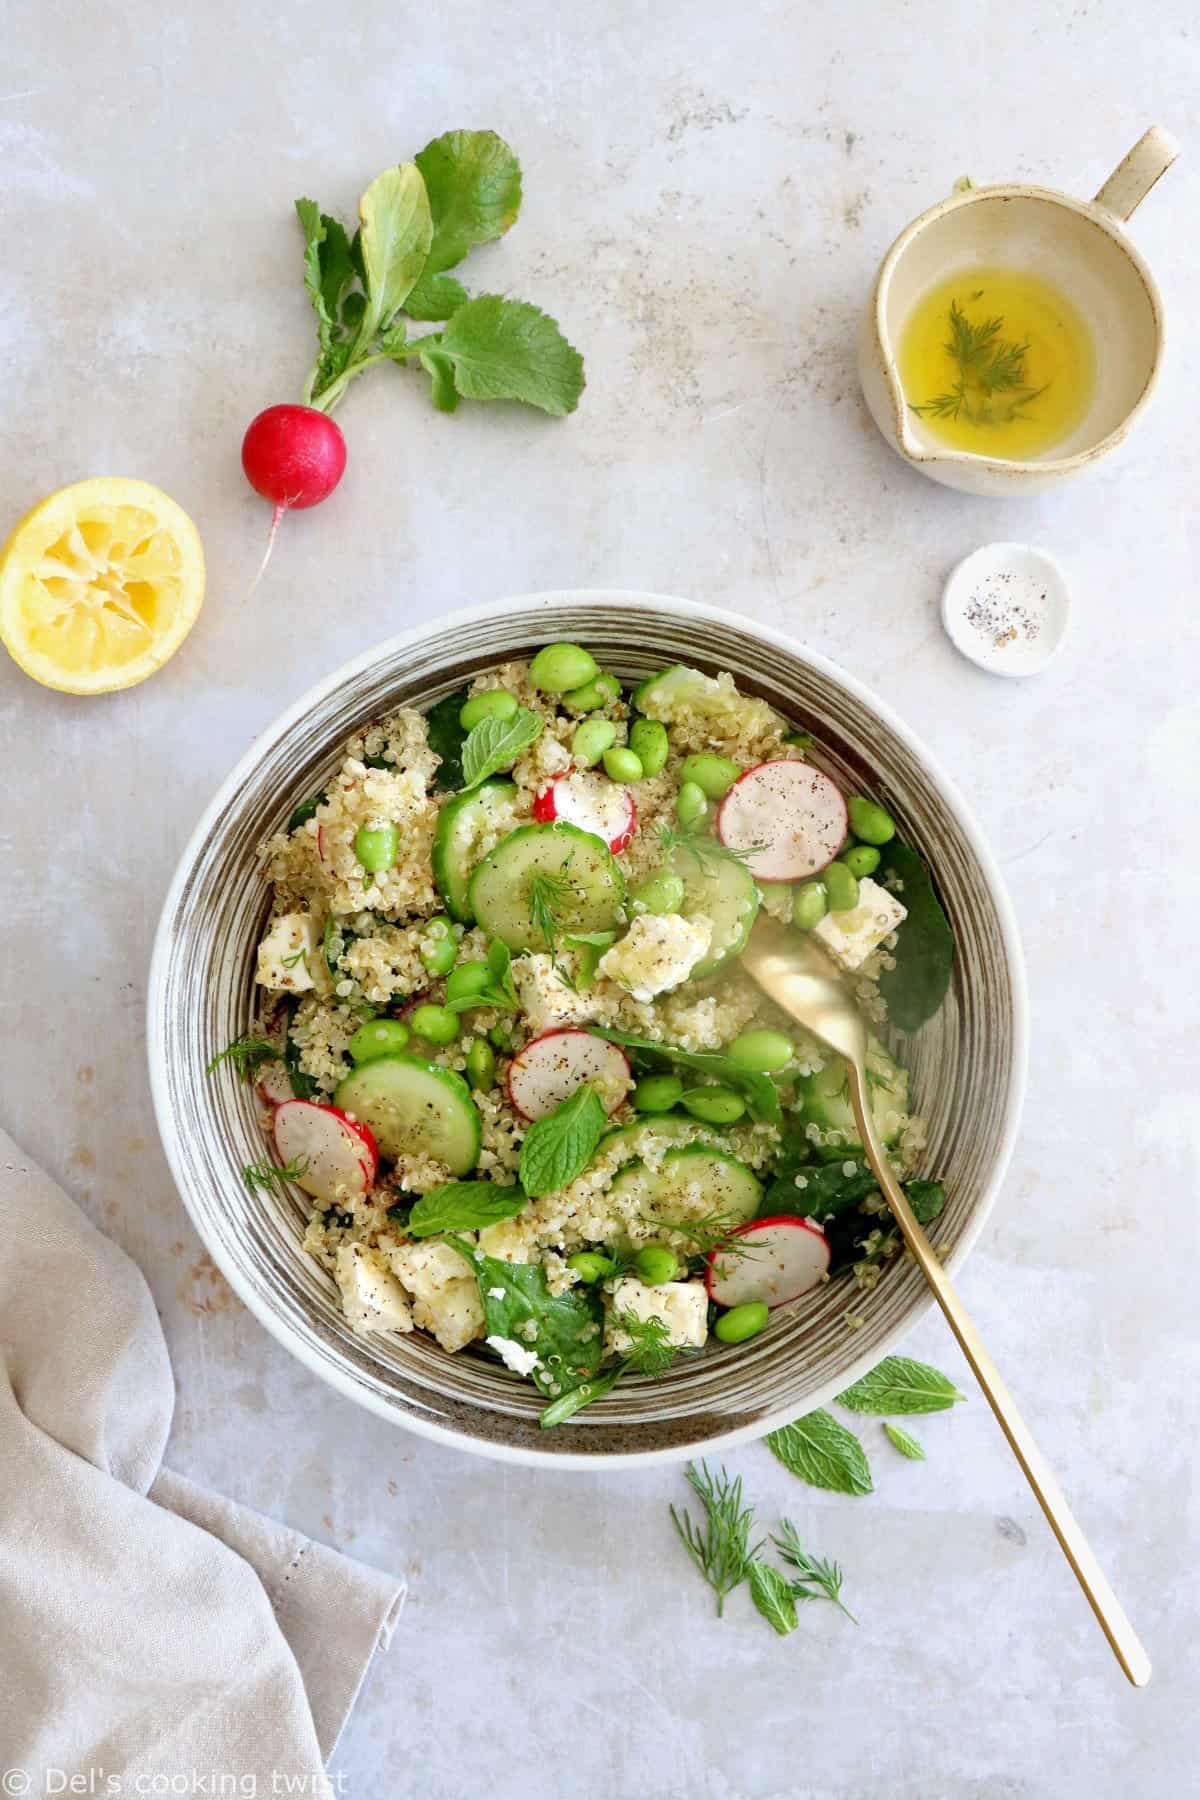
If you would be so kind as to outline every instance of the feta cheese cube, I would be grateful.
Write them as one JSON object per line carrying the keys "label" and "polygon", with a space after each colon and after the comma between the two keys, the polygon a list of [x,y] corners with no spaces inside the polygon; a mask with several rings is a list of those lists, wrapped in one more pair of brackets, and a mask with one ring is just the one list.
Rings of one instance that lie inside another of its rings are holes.
{"label": "feta cheese cube", "polygon": [[886,889],[868,877],[860,880],[858,904],[848,911],[826,914],[812,930],[812,934],[840,966],[849,971],[859,968],[866,959],[907,916],[906,908]]}
{"label": "feta cheese cube", "polygon": [[281,915],[273,920],[258,947],[256,977],[257,982],[271,989],[299,993],[315,990],[325,992],[330,985],[314,917],[310,913],[294,912]]}
{"label": "feta cheese cube", "polygon": [[[557,1026],[590,1022],[599,1015],[600,998],[589,990],[572,991],[554,966],[554,960],[548,953],[536,952],[513,959],[512,971],[526,1025],[534,1036]],[[564,961],[570,968],[572,959],[564,957]]]}
{"label": "feta cheese cube", "polygon": [[413,1323],[431,1332],[443,1348],[453,1353],[483,1334],[485,1320],[476,1281],[460,1254],[448,1245],[436,1243],[406,1243],[385,1252],[391,1269],[412,1298]]}
{"label": "feta cheese cube", "polygon": [[376,1331],[397,1330],[410,1333],[413,1329],[413,1314],[400,1284],[381,1252],[357,1243],[339,1245],[335,1261],[335,1274],[342,1295],[345,1314],[353,1332],[362,1335]]}
{"label": "feta cheese cube", "polygon": [[624,1277],[617,1283],[609,1300],[605,1344],[607,1353],[620,1355],[629,1349],[631,1340],[615,1321],[624,1312],[639,1320],[658,1319],[668,1328],[667,1343],[678,1346],[702,1347],[706,1343],[708,1295],[701,1281],[670,1282],[651,1287],[634,1277]]}
{"label": "feta cheese cube", "polygon": [[712,925],[706,918],[686,919],[680,914],[641,914],[634,918],[626,934],[600,958],[599,971],[626,989],[634,999],[644,1003],[682,983],[708,950],[712,939]]}

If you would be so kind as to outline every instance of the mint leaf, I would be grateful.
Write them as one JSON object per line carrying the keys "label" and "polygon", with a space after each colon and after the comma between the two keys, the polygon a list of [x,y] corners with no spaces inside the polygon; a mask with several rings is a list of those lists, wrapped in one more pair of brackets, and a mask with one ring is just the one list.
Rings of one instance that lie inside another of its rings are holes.
{"label": "mint leaf", "polygon": [[449,319],[469,298],[467,291],[457,279],[449,275],[431,272],[428,264],[406,299],[404,309],[411,319],[426,322],[438,322]]}
{"label": "mint leaf", "polygon": [[489,944],[487,958],[489,984],[478,993],[456,1000],[443,1001],[448,1011],[460,1013],[487,1006],[509,1011],[518,1011],[520,1004],[511,973],[511,954],[502,940],[494,939]]}
{"label": "mint leaf", "polygon": [[885,1421],[883,1428],[887,1437],[900,1454],[911,1460],[925,1460],[925,1452],[919,1441],[900,1427]]}
{"label": "mint leaf", "polygon": [[472,728],[465,741],[462,752],[463,792],[475,788],[491,775],[510,768],[518,756],[541,735],[544,722],[539,715],[526,708],[520,708],[511,719],[485,718]]}
{"label": "mint leaf", "polygon": [[755,1607],[780,1636],[787,1635],[797,1627],[796,1603],[790,1584],[778,1571],[768,1564],[755,1560],[749,1565],[749,1586]]}
{"label": "mint leaf", "polygon": [[721,1053],[693,1052],[621,1031],[596,1026],[592,1028],[596,1033],[647,1058],[655,1058],[706,1074],[744,1094],[756,1118],[779,1125],[783,1122],[782,1109],[774,1083],[768,1075],[748,1071]]}
{"label": "mint leaf", "polygon": [[584,1084],[548,1115],[534,1122],[527,1130],[520,1154],[520,1180],[527,1194],[536,1197],[559,1191],[577,1178],[592,1160],[607,1121],[604,1107],[591,1084]]}
{"label": "mint leaf", "polygon": [[802,1481],[819,1488],[859,1496],[874,1491],[868,1464],[859,1440],[826,1411],[817,1410],[768,1435],[765,1441],[778,1460]]}
{"label": "mint leaf", "polygon": [[539,1361],[530,1376],[541,1391],[552,1398],[581,1387],[595,1376],[603,1356],[603,1302],[594,1287],[579,1285],[556,1295],[550,1293],[542,1264],[511,1263],[485,1255],[459,1239],[449,1236],[446,1241],[471,1264],[477,1281],[488,1337],[500,1337],[536,1354]]}
{"label": "mint leaf", "polygon": [[439,338],[438,349],[452,360],[456,390],[464,397],[481,400],[514,399],[537,407],[555,417],[573,412],[584,386],[583,361],[551,317],[530,303],[507,300],[497,295],[483,295],[467,301],[451,318]]}
{"label": "mint leaf", "polygon": [[360,248],[367,298],[366,309],[359,329],[358,343],[366,345],[403,304],[425,265],[432,237],[430,206],[421,173],[412,162],[385,170],[369,186],[358,203],[361,225]]}
{"label": "mint leaf", "polygon": [[521,202],[521,171],[515,152],[495,133],[487,130],[458,130],[443,134],[425,147],[414,159],[427,188],[434,231],[426,272],[431,275],[458,265],[472,246],[500,238],[516,220]]}
{"label": "mint leaf", "polygon": [[406,1226],[407,1235],[420,1238],[451,1231],[475,1231],[518,1215],[527,1205],[526,1195],[518,1185],[502,1186],[486,1181],[462,1181],[449,1183],[420,1197],[413,1205]]}
{"label": "mint leaf", "polygon": [[966,1398],[947,1377],[933,1367],[905,1357],[890,1356],[844,1392],[836,1396],[838,1404],[858,1413],[881,1415],[928,1413],[947,1409]]}
{"label": "mint leaf", "polygon": [[938,1011],[949,985],[954,962],[954,940],[950,925],[937,898],[927,866],[913,849],[894,841],[883,848],[878,880],[884,884],[889,875],[902,882],[902,890],[897,896],[909,914],[898,928],[893,967],[881,971],[878,986],[887,1005],[889,1022],[905,1032],[915,1032]]}

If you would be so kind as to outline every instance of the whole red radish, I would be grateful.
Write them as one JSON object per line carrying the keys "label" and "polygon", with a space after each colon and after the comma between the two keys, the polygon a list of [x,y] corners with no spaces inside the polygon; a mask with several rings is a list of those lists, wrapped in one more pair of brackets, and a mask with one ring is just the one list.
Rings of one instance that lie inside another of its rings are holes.
{"label": "whole red radish", "polygon": [[274,511],[266,552],[256,580],[261,577],[271,553],[280,522],[286,510],[311,508],[325,499],[337,487],[345,468],[347,455],[344,437],[338,425],[326,414],[316,408],[295,404],[278,404],[258,413],[245,433],[242,448],[243,469],[253,489],[273,503]]}

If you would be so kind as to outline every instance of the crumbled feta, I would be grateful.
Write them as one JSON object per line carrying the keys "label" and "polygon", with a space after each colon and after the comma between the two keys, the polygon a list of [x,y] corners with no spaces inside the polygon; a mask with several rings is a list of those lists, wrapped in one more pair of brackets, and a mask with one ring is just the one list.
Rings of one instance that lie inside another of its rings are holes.
{"label": "crumbled feta", "polygon": [[313,915],[303,912],[281,914],[272,921],[266,934],[258,946],[256,980],[268,988],[290,992],[327,991],[330,984]]}
{"label": "crumbled feta", "polygon": [[506,1298],[504,1287],[495,1286],[487,1289],[487,1297],[502,1301]]}
{"label": "crumbled feta", "polygon": [[499,1335],[492,1335],[485,1339],[487,1346],[495,1350],[509,1369],[520,1375],[527,1376],[536,1368],[540,1366],[540,1359],[536,1352],[525,1349],[514,1341]]}
{"label": "crumbled feta", "polygon": [[829,954],[846,970],[858,969],[907,916],[907,909],[886,889],[868,877],[860,880],[858,904],[848,911],[827,913],[812,930],[812,934]]}
{"label": "crumbled feta", "polygon": [[482,1334],[485,1322],[476,1280],[466,1269],[461,1255],[446,1243],[404,1243],[386,1253],[389,1265],[413,1300],[412,1314],[415,1325],[431,1331],[442,1347],[453,1353]]}
{"label": "crumbled feta", "polygon": [[679,914],[643,915],[634,918],[625,936],[604,953],[599,964],[600,972],[622,986],[639,1002],[647,1003],[658,995],[679,985],[708,951],[712,936],[712,924],[705,918],[690,920]]}
{"label": "crumbled feta", "polygon": [[699,1281],[664,1283],[651,1288],[634,1277],[626,1277],[618,1281],[608,1301],[608,1320],[605,1341],[606,1353],[620,1355],[630,1348],[630,1337],[615,1323],[616,1315],[627,1313],[638,1320],[659,1319],[667,1328],[667,1343],[678,1346],[702,1347],[706,1341],[708,1296],[703,1283]]}
{"label": "crumbled feta", "polygon": [[343,1299],[344,1311],[353,1331],[361,1335],[374,1331],[397,1330],[411,1333],[414,1324],[412,1312],[401,1286],[381,1253],[357,1243],[342,1243],[336,1252],[335,1274]]}
{"label": "crumbled feta", "polygon": [[542,951],[514,958],[512,971],[526,1025],[533,1037],[558,1025],[587,1023],[598,1017],[603,1001],[591,990],[572,991],[556,968],[552,956]]}

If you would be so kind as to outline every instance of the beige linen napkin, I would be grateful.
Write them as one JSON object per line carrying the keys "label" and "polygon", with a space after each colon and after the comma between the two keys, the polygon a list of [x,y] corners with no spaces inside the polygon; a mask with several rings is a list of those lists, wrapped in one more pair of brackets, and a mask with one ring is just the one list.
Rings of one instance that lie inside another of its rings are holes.
{"label": "beige linen napkin", "polygon": [[[120,1249],[91,1226],[77,1207],[0,1131],[0,1793],[262,1792],[325,1793],[336,1791],[322,1773],[376,1647],[387,1647],[405,1586],[159,1468],[174,1402],[173,1380],[159,1321],[145,1279]],[[87,1789],[63,1786],[63,1772],[91,1775]],[[192,1779],[192,1788],[144,1785],[156,1778]]]}

